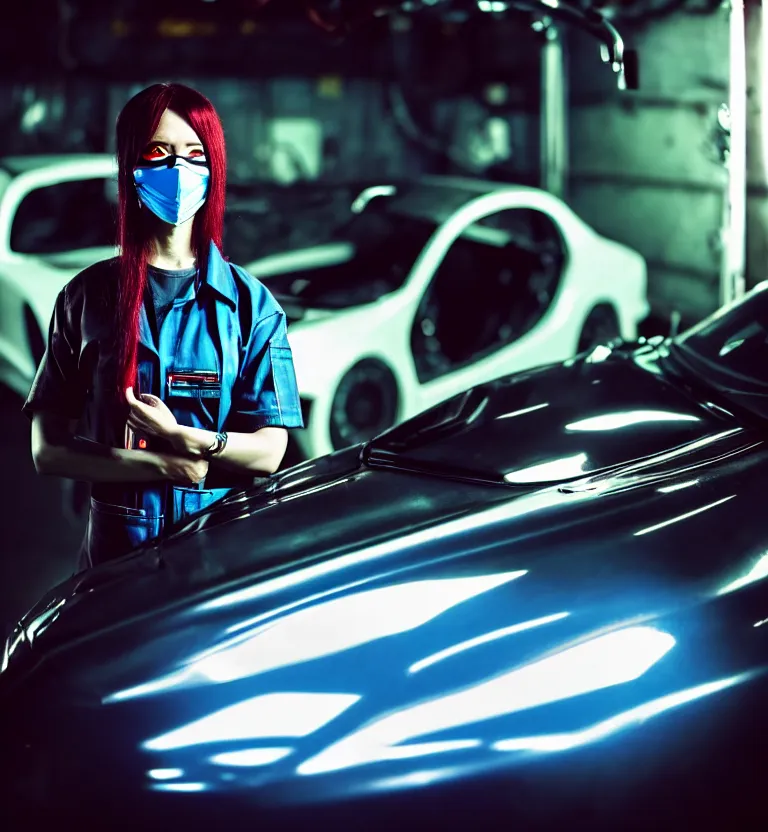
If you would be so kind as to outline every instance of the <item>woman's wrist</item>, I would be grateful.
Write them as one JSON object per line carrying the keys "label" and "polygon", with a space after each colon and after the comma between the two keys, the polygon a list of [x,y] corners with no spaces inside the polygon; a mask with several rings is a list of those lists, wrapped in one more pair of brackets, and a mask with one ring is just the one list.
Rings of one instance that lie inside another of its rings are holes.
{"label": "woman's wrist", "polygon": [[146,479],[148,481],[163,479],[164,473],[161,455],[148,450],[126,449],[113,449],[112,453],[114,458],[124,467],[134,472],[133,476],[129,477],[129,481]]}
{"label": "woman's wrist", "polygon": [[216,439],[216,435],[214,432],[187,426],[179,425],[174,432],[169,438],[174,449],[181,454],[194,457],[200,457],[209,449]]}

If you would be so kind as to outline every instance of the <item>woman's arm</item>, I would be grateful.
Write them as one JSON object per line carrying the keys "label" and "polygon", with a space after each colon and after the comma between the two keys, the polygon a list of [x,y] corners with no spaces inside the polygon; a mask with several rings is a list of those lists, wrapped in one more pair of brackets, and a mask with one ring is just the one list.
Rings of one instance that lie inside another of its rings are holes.
{"label": "woman's arm", "polygon": [[[130,409],[128,423],[133,429],[161,437],[169,441],[177,452],[183,456],[199,459],[203,453],[214,445],[217,433],[207,430],[178,424],[176,419],[166,404],[156,396],[145,394],[137,398],[129,387],[126,396]],[[242,473],[265,474],[275,473],[287,449],[287,430],[282,427],[264,427],[253,432],[228,432],[226,447],[215,457],[216,463],[230,470]]]}
{"label": "woman's arm", "polygon": [[[230,470],[258,474],[271,474],[277,471],[286,451],[288,438],[287,429],[280,427],[265,427],[251,433],[228,433],[225,449],[214,457],[216,464],[220,464]],[[215,443],[216,433],[202,429],[179,425],[169,438],[174,447],[179,453],[198,458]]]}
{"label": "woman's arm", "polygon": [[74,435],[73,423],[63,417],[48,411],[35,412],[32,423],[31,446],[34,464],[38,473],[91,482],[143,482],[168,480],[182,484],[194,484],[203,480],[207,473],[208,464],[205,460],[139,450],[113,448]]}

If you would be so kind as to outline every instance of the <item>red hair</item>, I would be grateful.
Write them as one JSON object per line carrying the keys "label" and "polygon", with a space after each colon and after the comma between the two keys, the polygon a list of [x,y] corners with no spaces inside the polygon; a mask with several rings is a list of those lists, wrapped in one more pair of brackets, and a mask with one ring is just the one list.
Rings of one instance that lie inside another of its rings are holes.
{"label": "red hair", "polygon": [[118,116],[116,128],[118,169],[118,242],[120,249],[120,269],[117,305],[118,371],[118,392],[122,400],[124,389],[136,384],[140,317],[147,277],[147,264],[152,251],[152,230],[136,193],[133,172],[145,147],[152,137],[164,112],[170,110],[182,117],[193,129],[202,142],[210,170],[207,199],[195,216],[192,234],[192,244],[200,270],[206,267],[211,241],[221,250],[222,244],[226,183],[226,155],[224,134],[221,122],[212,104],[204,95],[185,85],[173,83],[163,83],[150,86],[131,98]]}

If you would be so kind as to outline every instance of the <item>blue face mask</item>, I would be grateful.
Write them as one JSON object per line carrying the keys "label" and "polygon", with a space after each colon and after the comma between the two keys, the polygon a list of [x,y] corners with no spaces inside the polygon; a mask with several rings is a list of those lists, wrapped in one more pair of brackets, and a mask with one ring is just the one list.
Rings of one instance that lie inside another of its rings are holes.
{"label": "blue face mask", "polygon": [[193,163],[181,157],[170,157],[160,166],[137,167],[134,171],[134,178],[139,198],[143,205],[165,222],[175,226],[182,224],[194,216],[205,201],[207,195],[210,172],[207,166]]}

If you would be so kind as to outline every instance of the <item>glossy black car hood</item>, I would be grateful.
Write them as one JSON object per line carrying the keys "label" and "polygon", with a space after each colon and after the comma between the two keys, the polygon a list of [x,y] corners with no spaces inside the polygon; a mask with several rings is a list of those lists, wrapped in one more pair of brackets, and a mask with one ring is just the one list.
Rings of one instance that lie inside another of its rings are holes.
{"label": "glossy black car hood", "polygon": [[[292,468],[250,490],[234,494],[168,536],[161,547],[148,546],[136,554],[77,576],[42,600],[24,619],[30,641],[60,642],[192,597],[219,594],[244,582],[248,585],[345,554],[396,543],[403,535],[504,504],[552,482],[590,488],[590,476],[655,459],[675,449],[689,461],[701,453],[710,457],[724,440],[741,448],[751,440],[728,413],[698,403],[663,377],[658,368],[654,351],[613,355],[605,362],[579,360],[568,366],[547,367],[477,387],[388,432],[365,448],[353,447]],[[414,478],[412,471],[430,474]]]}
{"label": "glossy black car hood", "polygon": [[[129,809],[141,816],[130,828],[290,828],[353,829],[397,808],[396,829],[451,828],[451,796],[464,806],[529,830],[526,814],[561,805],[560,784],[595,783],[601,806],[608,791],[594,764],[614,773],[620,787],[633,772],[686,772],[696,806],[711,789],[690,766],[719,759],[730,770],[744,736],[764,736],[765,726],[745,722],[735,735],[732,720],[762,713],[766,686],[757,682],[765,660],[768,536],[762,521],[768,453],[761,435],[706,406],[694,409],[663,380],[634,369],[635,355],[625,365],[623,403],[646,382],[644,407],[697,417],[658,424],[658,435],[628,428],[626,456],[679,449],[567,484],[502,486],[365,466],[355,448],[295,469],[202,515],[165,544],[95,570],[54,592],[24,623],[29,646],[18,651],[0,678],[0,769],[36,773],[41,804],[57,796],[88,812],[100,794],[122,818]],[[598,389],[611,370],[572,366],[573,388]],[[584,393],[581,412],[560,405],[562,426],[596,414]],[[563,803],[565,819],[549,828],[589,828]],[[542,389],[557,390],[558,368],[540,372]],[[728,724],[727,744],[713,750],[713,731]],[[364,811],[350,807],[352,798],[374,802]],[[543,765],[552,765],[552,781],[538,780]],[[528,375],[501,389],[526,389]],[[531,439],[519,458],[536,459]],[[162,808],[170,821],[148,826]],[[599,828],[626,829],[625,817]],[[730,818],[721,828],[749,828]],[[665,804],[655,785],[651,801]],[[413,795],[406,812],[401,793]],[[679,797],[680,776],[670,786]]]}
{"label": "glossy black car hood", "polygon": [[455,476],[471,480],[521,485],[568,481],[668,451],[736,426],[728,413],[697,401],[668,380],[660,370],[654,351],[608,355],[607,348],[600,348],[589,357],[520,374],[471,389],[378,437],[365,452],[367,464]]}

